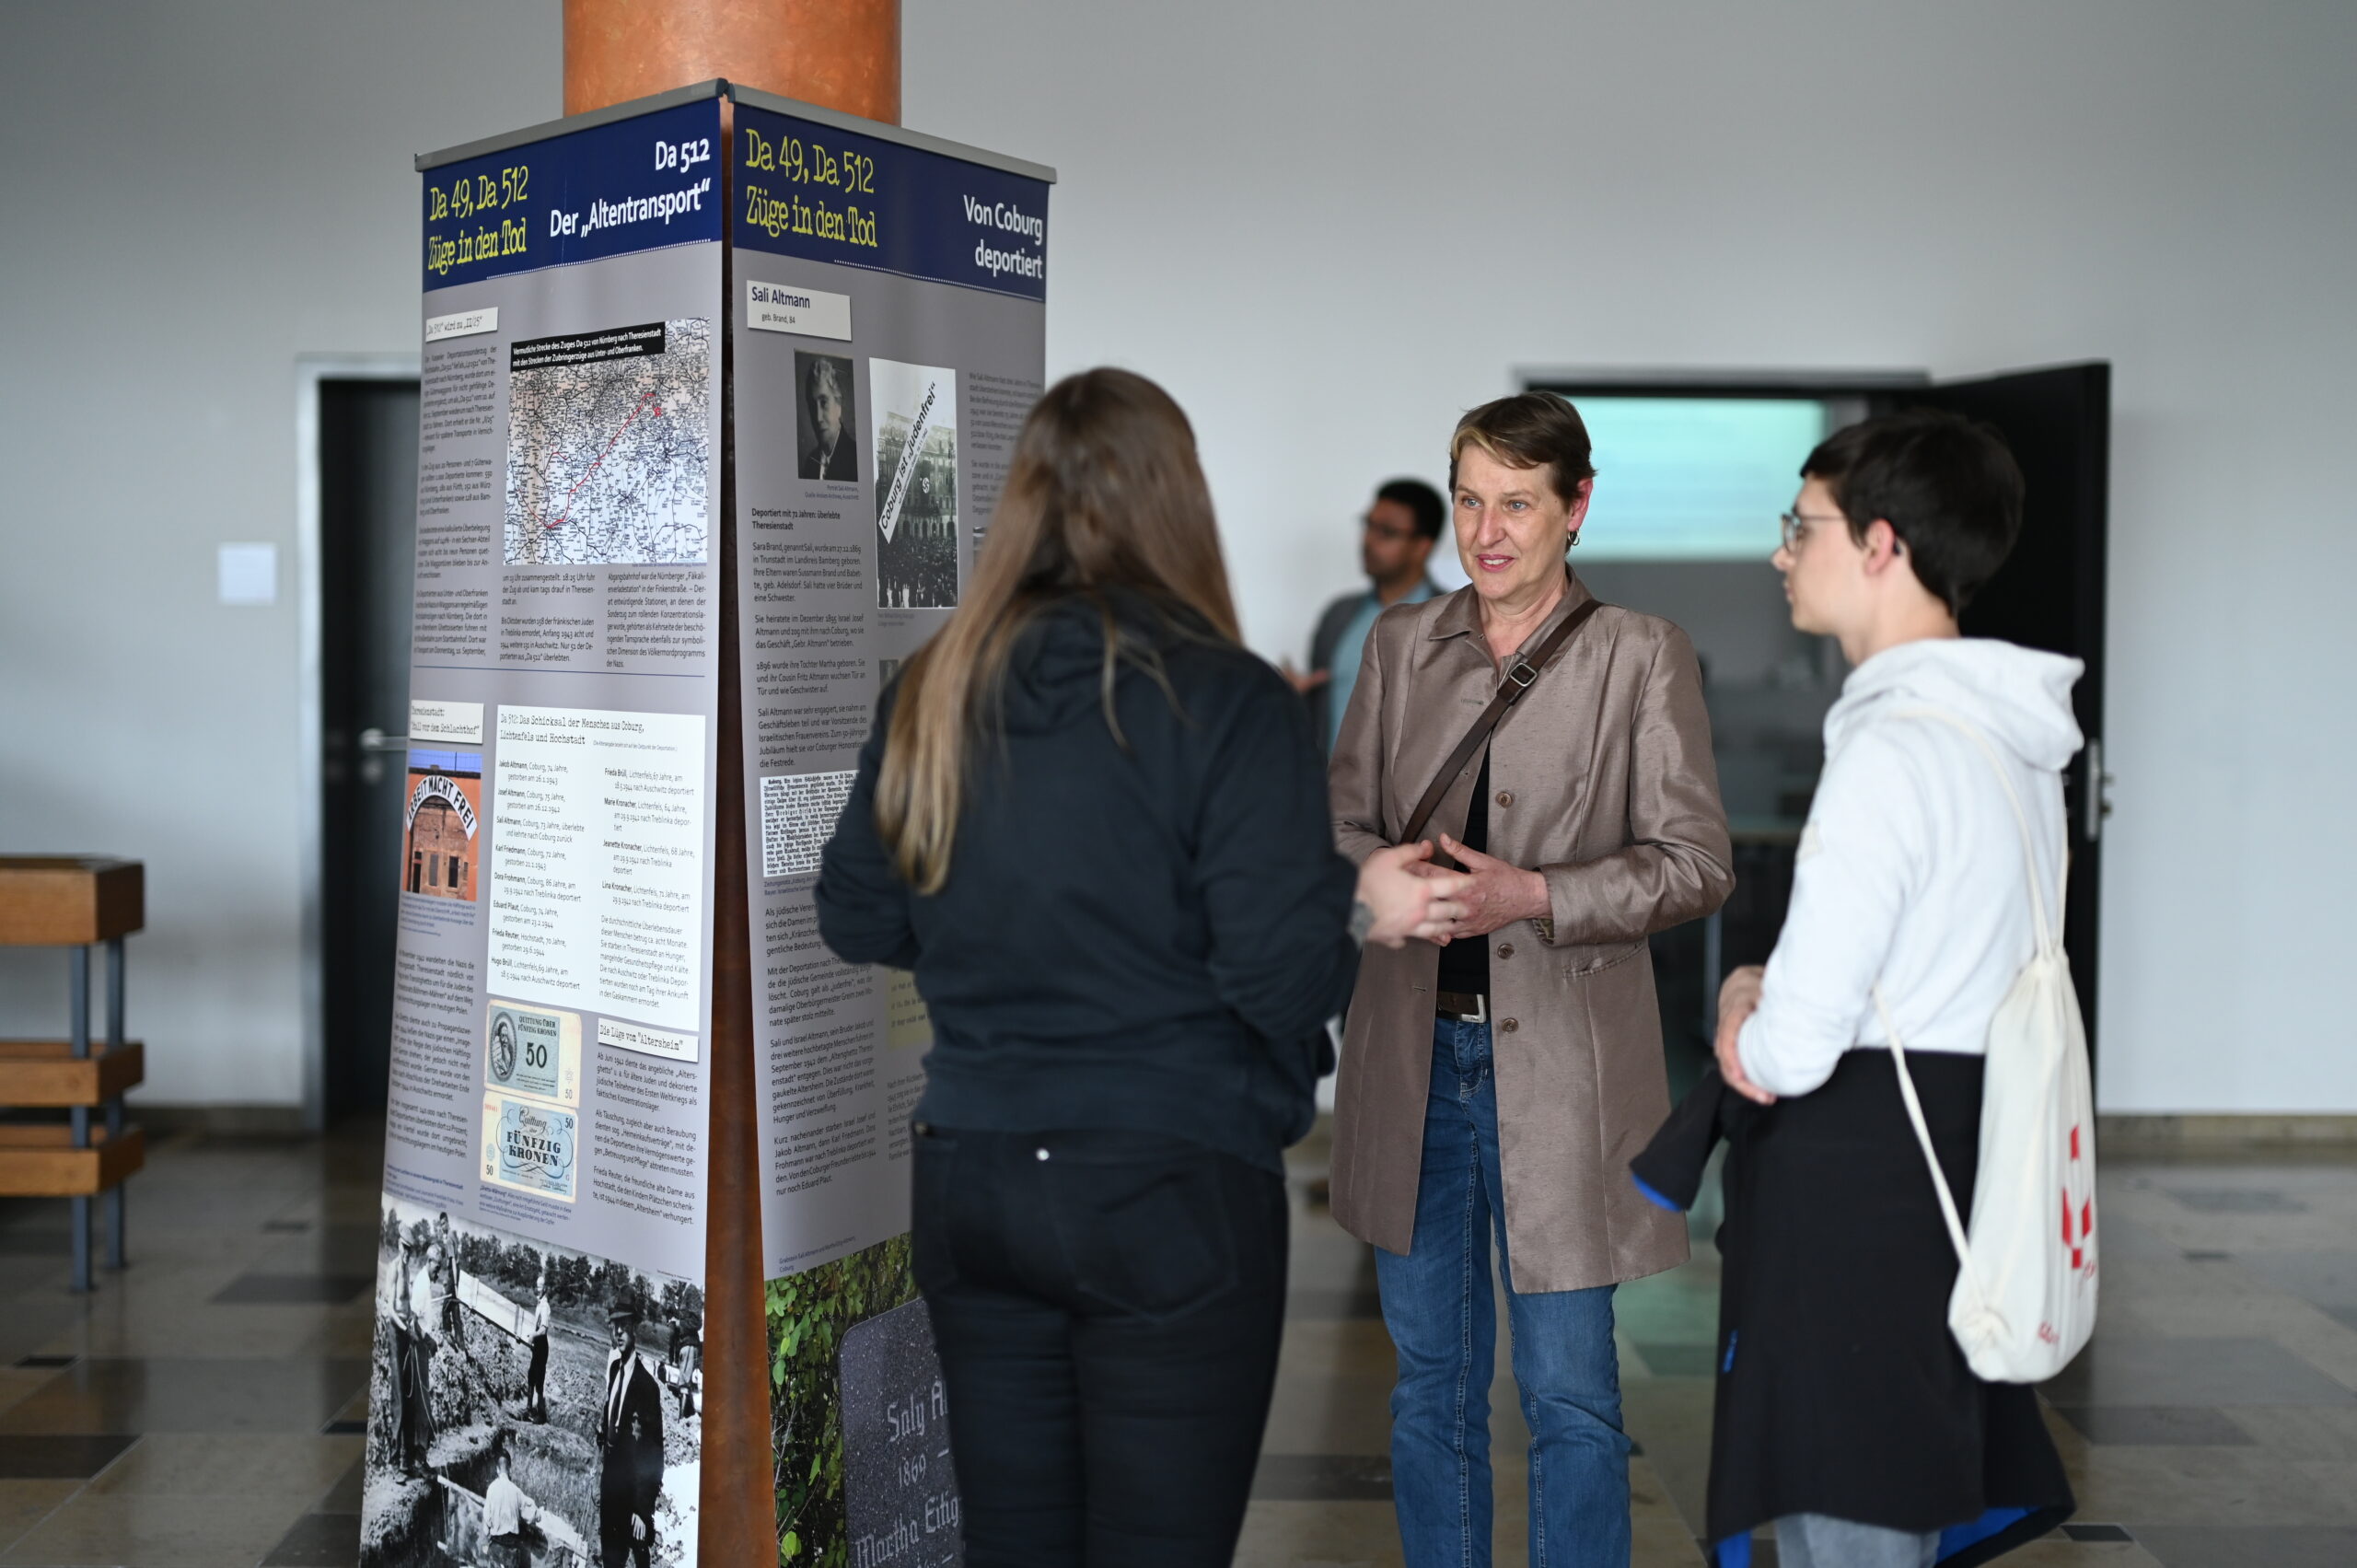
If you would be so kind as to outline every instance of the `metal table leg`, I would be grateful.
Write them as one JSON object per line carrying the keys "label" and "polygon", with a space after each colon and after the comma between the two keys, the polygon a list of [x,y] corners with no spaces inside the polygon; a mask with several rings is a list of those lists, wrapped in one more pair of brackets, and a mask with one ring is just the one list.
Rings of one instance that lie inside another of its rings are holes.
{"label": "metal table leg", "polygon": [[[69,949],[69,979],[72,1055],[76,1061],[88,1059],[90,1052],[89,946],[81,944]],[[87,1294],[92,1288],[91,1269],[93,1205],[87,1195],[71,1198],[72,1266],[72,1291]],[[70,1110],[72,1145],[77,1149],[88,1148],[90,1141],[90,1111],[87,1106],[75,1106]]]}
{"label": "metal table leg", "polygon": [[[119,935],[106,942],[107,1040],[110,1055],[119,1054],[124,1047],[126,1035],[124,939]],[[108,1192],[108,1268],[119,1271],[126,1266],[127,1224],[127,1182],[119,1182]],[[122,1096],[117,1094],[105,1104],[106,1126],[110,1143],[119,1141],[123,1132],[124,1108]]]}

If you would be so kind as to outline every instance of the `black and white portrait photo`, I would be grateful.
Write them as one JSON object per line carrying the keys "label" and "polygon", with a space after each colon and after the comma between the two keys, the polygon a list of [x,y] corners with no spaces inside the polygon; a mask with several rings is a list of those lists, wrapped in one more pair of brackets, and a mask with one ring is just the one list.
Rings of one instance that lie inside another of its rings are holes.
{"label": "black and white portrait photo", "polygon": [[857,482],[860,473],[853,430],[853,361],[847,357],[799,351],[795,354],[798,477],[807,481]]}

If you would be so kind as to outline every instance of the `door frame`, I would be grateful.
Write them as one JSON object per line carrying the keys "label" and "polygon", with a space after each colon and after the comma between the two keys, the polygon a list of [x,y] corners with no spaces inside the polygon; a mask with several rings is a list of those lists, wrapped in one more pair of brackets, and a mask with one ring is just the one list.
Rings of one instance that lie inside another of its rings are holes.
{"label": "door frame", "polygon": [[421,374],[420,357],[413,354],[314,354],[296,359],[296,524],[295,580],[298,612],[298,751],[297,760],[300,930],[302,988],[302,1115],[304,1129],[317,1133],[326,1127],[326,1037],[323,961],[322,658],[323,632],[321,564],[322,478],[320,449],[322,383],[329,380],[416,381]]}
{"label": "door frame", "polygon": [[1512,374],[1517,391],[1553,391],[1575,400],[1577,396],[1642,396],[1713,398],[1866,397],[1930,388],[1935,384],[1931,371],[1919,367],[1868,369],[1765,369],[1716,367],[1666,368],[1562,366],[1518,366]]}

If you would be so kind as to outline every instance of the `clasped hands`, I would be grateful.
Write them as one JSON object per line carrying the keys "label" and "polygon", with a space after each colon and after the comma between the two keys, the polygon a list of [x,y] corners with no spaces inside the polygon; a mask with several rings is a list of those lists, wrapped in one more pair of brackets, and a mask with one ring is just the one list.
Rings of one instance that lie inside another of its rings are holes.
{"label": "clasped hands", "polygon": [[1469,849],[1444,833],[1438,844],[1464,868],[1456,870],[1433,863],[1434,844],[1425,841],[1376,851],[1362,865],[1359,897],[1376,915],[1367,940],[1396,948],[1413,937],[1445,947],[1449,941],[1483,935],[1519,919],[1543,917],[1551,912],[1551,899],[1544,877]]}
{"label": "clasped hands", "polygon": [[1546,918],[1552,913],[1551,891],[1542,873],[1526,870],[1467,846],[1444,832],[1438,840],[1443,850],[1465,869],[1457,874],[1424,860],[1409,865],[1410,873],[1428,878],[1457,877],[1459,884],[1449,895],[1452,916],[1434,922],[1435,930],[1416,934],[1444,947],[1452,940],[1480,937],[1518,920]]}
{"label": "clasped hands", "polygon": [[[1465,869],[1454,872],[1433,862],[1431,842],[1417,842],[1376,851],[1362,865],[1359,897],[1377,913],[1368,939],[1396,948],[1411,937],[1445,946],[1451,940],[1484,935],[1517,920],[1550,915],[1551,894],[1542,874],[1518,868],[1442,834],[1439,845]],[[1737,1093],[1757,1103],[1772,1104],[1777,1097],[1749,1080],[1737,1050],[1741,1026],[1759,1007],[1765,970],[1760,966],[1744,966],[1728,974],[1721,990],[1715,1053],[1723,1079]]]}

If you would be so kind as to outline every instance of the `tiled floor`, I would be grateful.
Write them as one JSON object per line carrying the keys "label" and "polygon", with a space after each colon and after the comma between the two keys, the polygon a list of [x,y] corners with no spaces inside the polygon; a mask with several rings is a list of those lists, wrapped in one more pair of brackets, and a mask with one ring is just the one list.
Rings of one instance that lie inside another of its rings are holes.
{"label": "tiled floor", "polygon": [[66,1293],[64,1203],[0,1200],[0,1564],[118,1564],[176,1568],[354,1562],[358,1537],[360,1426],[367,1374],[380,1144],[366,1133],[311,1143],[167,1138],[152,1144],[148,1167],[129,1189],[131,1268],[81,1299]]}
{"label": "tiled floor", "polygon": [[[2049,1388],[2051,1423],[2082,1504],[2069,1527],[2005,1559],[2023,1567],[2357,1568],[2357,1150],[2336,1154],[2108,1157],[2104,1170],[2104,1323],[2092,1350]],[[1277,1403],[1240,1565],[1399,1563],[1384,1482],[1391,1352],[1378,1318],[1367,1256],[1306,1199],[1321,1172],[1315,1143],[1296,1153],[1295,1285]],[[1717,1286],[1706,1216],[1687,1268],[1622,1288],[1618,1306],[1626,1422],[1640,1448],[1631,1473],[1638,1564],[1700,1564]],[[1527,1439],[1510,1398],[1496,1398],[1498,1515],[1493,1551],[1501,1565],[1525,1561],[1518,1449]],[[1503,1324],[1495,1398],[1511,1388]]]}
{"label": "tiled floor", "polygon": [[[192,1568],[354,1563],[379,1147],[365,1132],[308,1144],[179,1137],[159,1142],[132,1191],[132,1269],[84,1299],[65,1294],[64,1204],[0,1201],[0,1563]],[[2083,1502],[2073,1525],[2007,1560],[2026,1568],[2165,1564],[2166,1568],[2305,1568],[2357,1564],[2357,1154],[2131,1160],[2114,1152],[2105,1166],[2105,1324],[2091,1353],[2049,1388],[2052,1423]],[[1399,1563],[1386,1455],[1390,1362],[1365,1250],[1341,1235],[1314,1202],[1320,1156],[1314,1143],[1297,1155],[1295,1287],[1278,1398],[1239,1562],[1256,1568]],[[1687,1269],[1623,1289],[1619,1310],[1639,1563],[1696,1565],[1710,1402],[1715,1271],[1705,1245]],[[1498,1400],[1498,1562],[1522,1562],[1521,1426],[1511,1398]]]}

